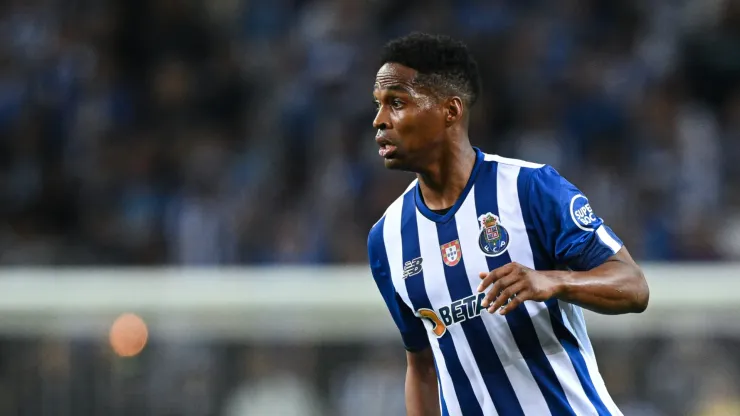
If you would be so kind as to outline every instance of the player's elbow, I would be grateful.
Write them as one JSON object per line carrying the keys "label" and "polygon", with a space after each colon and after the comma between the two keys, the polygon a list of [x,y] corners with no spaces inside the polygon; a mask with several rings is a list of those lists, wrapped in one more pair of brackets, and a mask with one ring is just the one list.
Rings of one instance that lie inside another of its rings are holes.
{"label": "player's elbow", "polygon": [[431,348],[427,348],[415,352],[407,351],[407,366],[408,372],[413,374],[423,379],[430,378],[436,378],[436,370],[434,364],[434,357]]}
{"label": "player's elbow", "polygon": [[635,265],[634,268],[634,274],[632,278],[634,287],[631,308],[631,312],[636,313],[642,313],[647,309],[649,302],[649,296],[650,296],[648,284],[643,272],[640,267]]}

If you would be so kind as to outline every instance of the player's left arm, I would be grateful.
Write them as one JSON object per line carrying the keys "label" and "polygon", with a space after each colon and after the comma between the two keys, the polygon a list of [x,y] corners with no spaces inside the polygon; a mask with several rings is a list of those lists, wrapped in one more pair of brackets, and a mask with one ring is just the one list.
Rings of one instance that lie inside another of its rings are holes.
{"label": "player's left arm", "polygon": [[533,235],[547,251],[555,264],[567,266],[569,270],[536,270],[517,263],[511,263],[489,272],[480,274],[482,281],[478,291],[483,291],[493,285],[482,304],[492,312],[499,310],[504,315],[526,300],[543,301],[555,298],[604,314],[640,313],[646,309],[649,297],[649,289],[642,271],[630,255],[626,247],[592,210],[587,199],[579,190],[550,167],[544,167],[533,172],[520,190],[524,195],[522,206],[528,208],[526,216]]}
{"label": "player's left arm", "polygon": [[[481,273],[482,282],[479,288],[481,292],[493,283],[491,291],[487,295],[482,304],[492,313],[502,307],[500,313],[505,314],[513,310],[525,300],[544,301],[554,298],[575,304],[598,313],[607,314],[639,313],[645,310],[648,304],[649,290],[641,269],[634,262],[626,248],[622,247],[618,253],[612,256],[599,266],[589,271],[537,271],[517,263],[511,263],[487,273]],[[505,302],[514,296],[508,304]],[[493,295],[500,293],[498,297]]]}

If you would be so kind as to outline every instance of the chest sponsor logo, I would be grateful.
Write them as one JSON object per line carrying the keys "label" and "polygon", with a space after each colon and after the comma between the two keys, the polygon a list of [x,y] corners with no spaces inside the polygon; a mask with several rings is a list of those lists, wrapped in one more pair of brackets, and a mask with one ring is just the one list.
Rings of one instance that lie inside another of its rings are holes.
{"label": "chest sponsor logo", "polygon": [[417,317],[428,320],[432,325],[432,331],[437,337],[441,337],[447,332],[447,328],[478,317],[485,308],[481,306],[481,301],[485,298],[485,293],[478,293],[455,301],[448,305],[443,306],[439,309],[438,313],[431,309],[423,308],[417,310],[416,315]]}

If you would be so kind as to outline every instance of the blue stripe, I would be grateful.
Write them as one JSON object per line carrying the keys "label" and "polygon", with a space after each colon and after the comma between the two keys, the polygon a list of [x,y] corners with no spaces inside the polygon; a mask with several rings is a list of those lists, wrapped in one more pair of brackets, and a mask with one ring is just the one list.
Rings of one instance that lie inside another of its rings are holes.
{"label": "blue stripe", "polygon": [[[525,305],[521,304],[514,310],[505,315],[508,324],[517,345],[545,399],[549,409],[553,416],[566,415],[575,415],[555,372],[545,354],[542,348],[531,319]],[[479,217],[489,212],[499,216],[497,194],[497,162],[487,162],[482,167],[475,189],[476,212]],[[493,270],[511,262],[510,255],[506,252],[498,257],[486,257],[489,270]],[[519,201],[504,201],[504,203],[519,203]]]}
{"label": "blue stripe", "polygon": [[438,393],[440,398],[441,408],[441,412],[442,416],[449,416],[449,412],[444,396],[444,391],[443,393],[441,382],[439,378],[439,369],[436,362],[436,358],[434,361],[435,369],[438,379]]}
{"label": "blue stripe", "polygon": [[[564,324],[560,308],[555,298],[546,302],[551,319],[554,333],[567,353],[585,393],[600,416],[607,416],[611,415],[596,391],[575,337]],[[543,270],[554,269],[556,266],[540,242],[536,226],[530,210],[525,208],[530,206],[533,202],[529,200],[529,191],[527,187],[528,173],[523,168],[518,179],[517,187],[521,203],[523,217],[533,251],[536,270]]]}
{"label": "blue stripe", "polygon": [[[492,341],[481,319],[469,318],[460,324],[479,368],[484,382],[498,413],[504,415],[524,415],[523,410],[516,396],[515,392],[497,355]],[[458,300],[471,296],[473,293],[468,280],[463,256],[455,266],[451,267],[445,264],[444,269],[447,284],[451,299]],[[459,239],[455,217],[445,224],[437,224],[437,231],[440,246]]]}
{"label": "blue stripe", "polygon": [[[442,337],[438,338],[439,346],[444,358],[448,372],[453,382],[460,407],[464,415],[483,415],[480,405],[473,391],[472,386],[461,364],[451,335],[448,330]],[[420,250],[418,228],[416,220],[416,209],[413,192],[408,192],[404,197],[401,222],[402,234],[402,254],[404,262],[420,257]],[[434,310],[429,300],[425,286],[423,271],[418,274],[410,277],[405,280],[407,291],[412,304],[416,311],[422,308]]]}
{"label": "blue stripe", "polygon": [[555,269],[555,263],[553,259],[553,254],[547,249],[543,240],[540,236],[545,234],[539,232],[545,227],[549,225],[545,222],[537,221],[533,218],[529,209],[530,205],[530,184],[529,179],[534,171],[529,168],[521,168],[517,180],[517,188],[524,222],[533,256],[534,264],[536,270],[551,270]]}

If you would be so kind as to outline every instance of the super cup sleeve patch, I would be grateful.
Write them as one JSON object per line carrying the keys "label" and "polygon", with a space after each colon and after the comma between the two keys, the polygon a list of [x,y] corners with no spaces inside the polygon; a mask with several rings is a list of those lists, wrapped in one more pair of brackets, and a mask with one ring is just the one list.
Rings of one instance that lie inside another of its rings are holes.
{"label": "super cup sleeve patch", "polygon": [[587,198],[583,194],[578,194],[573,197],[570,202],[570,214],[573,221],[580,229],[589,232],[595,231],[594,224],[598,223],[598,219],[594,213]]}

